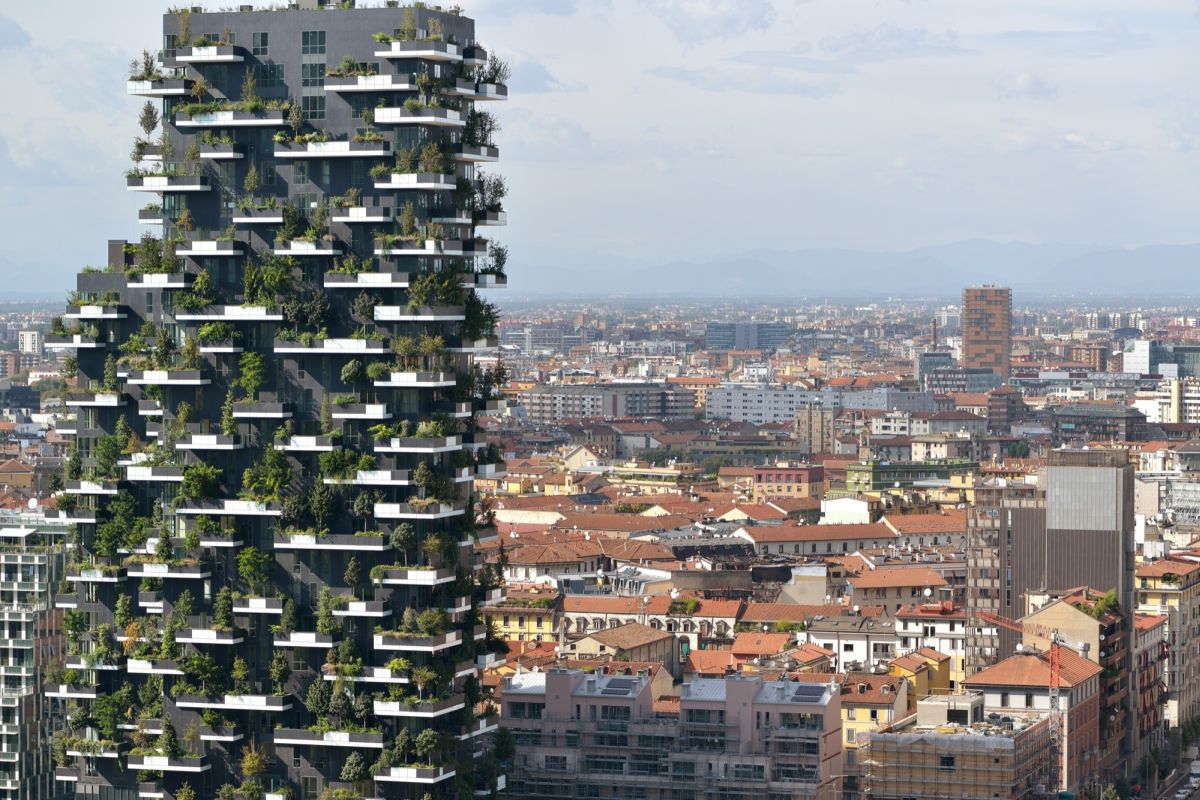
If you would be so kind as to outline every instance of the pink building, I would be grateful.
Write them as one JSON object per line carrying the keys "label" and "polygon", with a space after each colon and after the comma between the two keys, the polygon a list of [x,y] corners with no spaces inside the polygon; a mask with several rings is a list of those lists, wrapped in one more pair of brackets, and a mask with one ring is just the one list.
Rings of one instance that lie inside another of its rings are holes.
{"label": "pink building", "polygon": [[682,688],[681,698],[654,699],[648,678],[553,668],[546,672],[516,674],[503,679],[501,724],[512,732],[517,754],[508,776],[508,792],[523,798],[617,798],[623,800],[673,800],[680,797],[720,797],[724,800],[791,800],[834,796],[841,765],[841,694],[828,684],[762,680],[760,676],[731,676],[721,679],[696,679]]}

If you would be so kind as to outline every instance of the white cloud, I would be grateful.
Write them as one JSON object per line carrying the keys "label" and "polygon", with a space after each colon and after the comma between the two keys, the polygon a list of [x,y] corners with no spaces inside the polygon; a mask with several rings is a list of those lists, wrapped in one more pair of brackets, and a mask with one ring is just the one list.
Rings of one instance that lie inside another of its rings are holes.
{"label": "white cloud", "polygon": [[1041,100],[1047,100],[1054,99],[1057,95],[1057,89],[1052,86],[1039,76],[1031,72],[1026,71],[1015,75],[997,79],[994,84],[1000,96],[1004,98],[1019,98]]}
{"label": "white cloud", "polygon": [[664,23],[676,37],[683,41],[695,41],[741,35],[766,28],[774,18],[774,9],[768,0],[642,0],[642,5]]}

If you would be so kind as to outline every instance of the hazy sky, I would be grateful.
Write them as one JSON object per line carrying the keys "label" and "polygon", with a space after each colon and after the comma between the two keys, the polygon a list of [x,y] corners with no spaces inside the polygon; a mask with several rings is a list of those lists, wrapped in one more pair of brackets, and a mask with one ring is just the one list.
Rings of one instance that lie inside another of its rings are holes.
{"label": "hazy sky", "polygon": [[[1200,3],[1195,0],[744,0],[465,0],[481,40],[514,64],[510,102],[500,107],[502,168],[509,181],[511,269],[552,282],[556,266],[619,259],[709,258],[752,248],[841,247],[895,249],[979,237],[1129,246],[1200,241]],[[125,96],[126,64],[143,47],[159,47],[164,2],[143,0],[0,4],[0,58],[8,101],[0,122],[0,228],[6,289],[67,290],[72,272],[104,260],[105,239],[137,237],[136,211],[148,197],[126,192],[122,182],[141,100]]]}

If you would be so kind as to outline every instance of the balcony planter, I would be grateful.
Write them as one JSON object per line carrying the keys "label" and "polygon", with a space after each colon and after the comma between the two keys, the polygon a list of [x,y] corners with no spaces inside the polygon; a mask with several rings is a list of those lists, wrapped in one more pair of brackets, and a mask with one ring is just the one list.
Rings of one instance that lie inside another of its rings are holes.
{"label": "balcony planter", "polygon": [[234,600],[234,614],[243,614],[282,615],[284,601],[280,598],[274,597],[247,597]]}
{"label": "balcony planter", "polygon": [[212,45],[210,46],[182,47],[177,49],[174,62],[187,64],[240,63],[244,61],[244,49],[230,45]]}
{"label": "balcony planter", "polygon": [[204,757],[187,758],[181,757],[130,755],[127,761],[127,769],[134,770],[157,771],[175,773],[202,773],[210,770],[211,766]]}
{"label": "balcony planter", "polygon": [[453,95],[476,101],[491,101],[506,100],[508,96],[508,89],[505,84],[487,83],[478,83],[470,80],[456,79],[453,91]]}
{"label": "balcony planter", "polygon": [[485,353],[489,351],[494,350],[498,347],[498,339],[493,336],[472,340],[461,340],[458,346],[446,348],[448,352],[471,353]]}
{"label": "balcony planter", "polygon": [[394,783],[423,784],[433,784],[453,778],[456,774],[454,769],[443,766],[435,767],[393,767],[379,771],[374,776],[375,782]]}
{"label": "balcony planter", "polygon": [[76,699],[97,699],[97,687],[92,686],[65,684],[59,684],[59,685],[48,687],[44,696],[57,698]]}
{"label": "balcony planter", "polygon": [[148,175],[144,176],[131,176],[127,178],[127,191],[141,191],[161,193],[192,192],[206,192],[212,189],[206,176],[163,176]]}
{"label": "balcony planter", "polygon": [[410,74],[384,74],[382,75],[325,76],[324,87],[327,92],[343,93],[358,92],[417,91],[418,87],[415,81],[415,77]]}
{"label": "balcony planter", "polygon": [[375,180],[374,185],[375,189],[449,191],[454,191],[456,187],[456,177],[451,174],[423,173],[390,173],[386,180]]}
{"label": "balcony planter", "polygon": [[459,144],[455,149],[454,156],[454,160],[473,163],[487,163],[499,161],[499,150],[497,147],[484,145],[478,146]]}
{"label": "balcony planter", "polygon": [[229,499],[216,500],[186,501],[176,508],[176,514],[194,516],[234,516],[257,517],[279,517],[282,512],[282,504],[278,502],[260,502],[251,500]]}
{"label": "balcony planter", "polygon": [[130,658],[127,662],[126,669],[129,674],[148,674],[182,676],[184,674],[179,662],[172,660],[152,659],[148,660]]}
{"label": "balcony planter", "polygon": [[337,273],[327,272],[324,276],[323,286],[327,289],[403,289],[409,286],[409,273],[373,272],[366,272],[354,274]]}
{"label": "balcony planter", "polygon": [[238,160],[244,158],[244,146],[237,143],[230,144],[200,144],[200,157],[203,159],[214,160]]}
{"label": "balcony planter", "polygon": [[163,593],[160,591],[139,591],[137,601],[139,607],[147,610],[153,613],[161,613],[163,610],[164,602]]}
{"label": "balcony planter", "polygon": [[176,444],[176,449],[183,450],[208,451],[230,451],[243,449],[244,445],[238,437],[221,434],[187,434],[179,439]]}
{"label": "balcony planter", "polygon": [[195,277],[193,273],[144,273],[129,279],[127,286],[132,289],[185,289],[190,286]]}
{"label": "balcony planter", "polygon": [[276,746],[316,746],[383,750],[384,746],[384,735],[380,733],[368,733],[333,731],[319,733],[304,729],[286,728],[276,728],[273,733],[273,741]]}
{"label": "balcony planter", "polygon": [[438,520],[463,515],[465,511],[465,506],[444,504],[435,502],[427,506],[415,506],[409,503],[375,503],[374,508],[374,518],[384,520]]}
{"label": "balcony planter", "polygon": [[374,701],[374,715],[382,717],[421,717],[430,718],[457,711],[466,706],[464,695],[455,695],[448,698],[439,699],[431,702],[420,702],[410,705],[401,701]]}
{"label": "balcony planter", "polygon": [[376,305],[374,309],[374,319],[378,322],[453,322],[465,320],[465,308],[461,306],[426,306],[415,308],[407,306],[396,306]]}
{"label": "balcony planter", "polygon": [[458,62],[463,60],[463,54],[458,45],[446,42],[427,40],[416,41],[392,41],[388,43],[386,48],[375,51],[375,56],[379,58],[412,59]]}
{"label": "balcony planter", "polygon": [[199,349],[202,354],[235,354],[243,352],[244,348],[237,344],[231,339],[225,340],[216,340],[201,342],[199,344]]}
{"label": "balcony planter", "polygon": [[501,211],[484,211],[482,212],[476,212],[474,216],[474,224],[481,226],[507,226],[507,212]]}
{"label": "balcony planter", "polygon": [[163,78],[152,80],[133,80],[127,81],[127,94],[132,96],[157,97],[184,96],[190,94],[192,85],[192,79]]}
{"label": "balcony planter", "polygon": [[232,220],[236,224],[283,224],[283,212],[281,207],[275,208],[240,208],[235,211]]}
{"label": "balcony planter", "polygon": [[386,403],[355,403],[339,406],[334,406],[332,412],[332,418],[336,420],[356,419],[365,420],[389,420],[392,416]]}
{"label": "balcony planter", "polygon": [[406,470],[371,470],[369,471],[357,471],[354,478],[325,478],[323,482],[330,485],[385,486],[411,486],[410,472]]}
{"label": "balcony planter", "polygon": [[175,123],[177,127],[184,128],[215,127],[283,127],[286,123],[284,112],[280,111],[265,111],[260,114],[246,111],[215,111],[203,113],[190,117],[184,114],[178,114]]}
{"label": "balcony planter", "polygon": [[329,436],[291,436],[282,444],[276,443],[273,447],[288,452],[329,452],[335,449],[333,437]]}
{"label": "balcony planter", "polygon": [[116,481],[67,480],[65,486],[66,494],[99,496],[110,495],[116,495],[118,491]]}
{"label": "balcony planter", "polygon": [[177,256],[198,258],[203,257],[240,257],[244,255],[247,247],[246,243],[238,240],[212,240],[194,239],[175,251]]}
{"label": "balcony planter", "polygon": [[384,667],[364,667],[359,675],[351,676],[339,676],[333,669],[323,670],[323,679],[332,682],[340,680],[352,682],[403,685],[412,683],[404,672],[394,672]]}
{"label": "balcony planter", "polygon": [[63,314],[63,319],[86,320],[115,320],[126,319],[128,315],[122,306],[108,306],[86,304],[75,306],[75,310]]}
{"label": "balcony planter", "polygon": [[274,242],[274,253],[278,255],[288,255],[296,257],[313,257],[336,256],[342,255],[342,251],[335,240],[320,240],[312,242],[305,240],[285,240]]}
{"label": "balcony planter", "polygon": [[211,568],[206,564],[199,564],[185,565],[166,563],[151,563],[132,563],[128,568],[128,577],[161,578],[192,579],[203,579],[211,577]]}
{"label": "balcony planter", "polygon": [[132,465],[125,468],[126,472],[126,480],[132,482],[164,482],[181,483],[183,479],[183,468],[172,466],[144,466]]}
{"label": "balcony planter", "polygon": [[277,532],[274,536],[273,547],[277,550],[326,550],[368,552],[382,552],[390,548],[390,543],[381,535],[361,536],[341,534],[330,534],[322,536],[307,533],[291,534]]}
{"label": "balcony planter", "polygon": [[466,46],[463,50],[463,61],[465,66],[485,66],[488,60],[488,54],[485,48],[477,44]]}
{"label": "balcony planter", "polygon": [[384,570],[380,576],[374,579],[376,583],[383,585],[406,586],[434,586],[453,582],[456,578],[455,570],[450,568],[436,569],[398,568]]}
{"label": "balcony planter", "polygon": [[384,340],[377,339],[338,338],[317,340],[308,345],[298,341],[275,339],[273,347],[274,352],[282,354],[351,354],[355,355],[382,354],[388,352],[388,346]]}
{"label": "balcony planter", "polygon": [[315,142],[275,144],[274,154],[276,158],[283,159],[318,158],[344,158],[359,157],[386,158],[391,156],[391,148],[389,143],[385,141],[366,142],[348,141],[327,141],[323,142]]}
{"label": "balcony planter", "polygon": [[242,643],[244,639],[243,631],[238,630],[220,630],[212,628],[193,628],[180,630],[176,635],[176,641],[182,644],[208,644],[230,646]]}
{"label": "balcony planter", "polygon": [[195,695],[180,695],[175,698],[175,703],[179,708],[198,709],[224,709],[269,712],[281,712],[291,709],[291,703],[285,696],[269,695],[227,695],[217,697],[211,697]]}
{"label": "balcony planter", "polygon": [[233,417],[237,419],[287,419],[293,416],[291,403],[281,402],[252,402],[244,401],[234,403],[233,412]]}
{"label": "balcony planter", "polygon": [[477,668],[486,670],[500,665],[506,662],[506,658],[499,654],[489,652],[476,656],[475,663]]}
{"label": "balcony planter", "polygon": [[473,407],[471,403],[467,402],[454,402],[442,401],[434,404],[434,413],[440,414],[454,418],[469,418],[473,412]]}
{"label": "balcony planter", "polygon": [[374,386],[380,388],[444,388],[456,385],[456,378],[454,372],[442,372],[412,371],[410,372],[393,372],[389,374],[388,378],[375,381]]}
{"label": "balcony planter", "polygon": [[203,375],[200,370],[147,370],[145,371],[131,371],[126,374],[124,380],[131,385],[193,386],[205,386],[211,384],[211,380]]}
{"label": "balcony planter", "polygon": [[235,742],[240,741],[244,738],[244,734],[235,727],[226,727],[214,729],[205,727],[200,729],[198,734],[201,741],[214,742]]}
{"label": "balcony planter", "polygon": [[77,335],[65,336],[46,336],[44,342],[44,348],[51,351],[66,350],[95,349],[101,349],[106,347],[107,343],[96,338]]}
{"label": "balcony planter", "polygon": [[376,453],[405,453],[428,454],[451,452],[462,449],[462,436],[447,436],[445,437],[423,438],[410,437],[400,438],[394,438],[384,441],[376,441],[374,449]]}
{"label": "balcony planter", "polygon": [[283,315],[281,310],[270,309],[263,306],[227,306],[212,306],[202,309],[181,311],[176,313],[175,317],[177,321],[195,321],[204,322],[208,321],[253,322],[283,322]]}
{"label": "balcony planter", "polygon": [[392,207],[386,206],[374,206],[353,206],[342,208],[332,208],[331,213],[331,220],[336,223],[350,224],[355,223],[386,223],[391,221],[393,217]]}
{"label": "balcony planter", "polygon": [[126,572],[124,567],[116,568],[84,567],[85,568],[72,569],[68,571],[67,578],[68,582],[89,583],[117,583],[126,579]]}
{"label": "balcony planter", "polygon": [[365,601],[351,600],[348,604],[332,609],[333,616],[341,618],[386,618],[392,614],[387,601]]}
{"label": "balcony planter", "polygon": [[155,209],[148,209],[144,208],[138,210],[138,218],[139,224],[152,225],[161,225],[165,223],[165,218],[161,208]]}
{"label": "balcony planter", "polygon": [[338,642],[334,635],[316,632],[292,631],[294,632],[275,634],[273,641],[274,647],[293,648],[318,648],[326,650],[337,646]]}
{"label": "balcony planter", "polygon": [[435,636],[425,636],[421,635],[403,636],[392,634],[377,634],[373,636],[373,645],[375,650],[412,652],[422,652],[433,653],[460,645],[463,640],[461,631],[454,630]]}

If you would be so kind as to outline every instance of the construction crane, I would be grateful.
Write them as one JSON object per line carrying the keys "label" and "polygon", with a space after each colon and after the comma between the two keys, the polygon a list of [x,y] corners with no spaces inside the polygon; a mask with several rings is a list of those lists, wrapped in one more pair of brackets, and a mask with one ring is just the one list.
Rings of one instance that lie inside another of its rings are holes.
{"label": "construction crane", "polygon": [[975,616],[982,620],[1016,632],[1047,640],[1049,644],[1048,660],[1050,673],[1048,685],[1050,748],[1050,766],[1048,778],[1051,792],[1058,792],[1060,785],[1061,745],[1062,727],[1061,712],[1059,704],[1060,686],[1061,646],[1065,643],[1065,639],[1058,630],[1037,623],[1011,620],[988,611],[981,610],[975,612]]}

